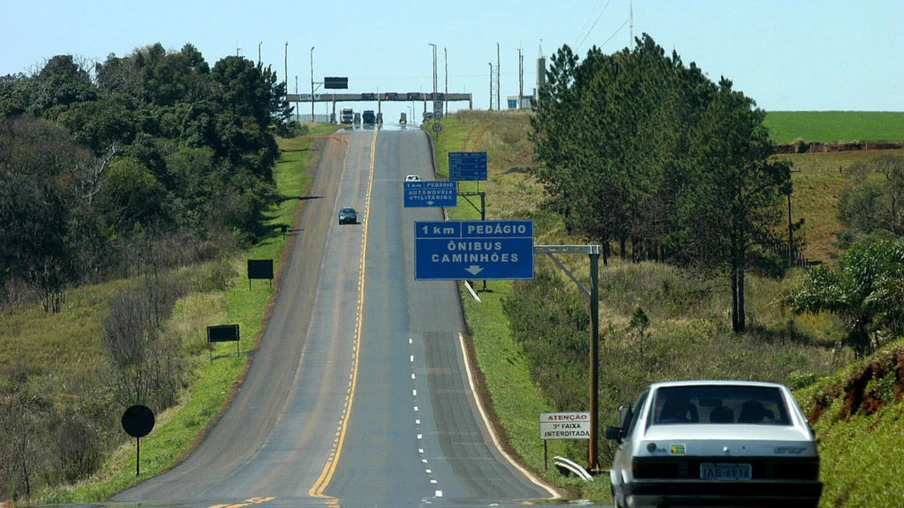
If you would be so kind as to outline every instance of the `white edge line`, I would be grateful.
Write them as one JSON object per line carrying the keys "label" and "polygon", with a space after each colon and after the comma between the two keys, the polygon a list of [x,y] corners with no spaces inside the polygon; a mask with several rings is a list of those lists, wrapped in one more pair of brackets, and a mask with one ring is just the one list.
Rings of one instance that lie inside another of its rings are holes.
{"label": "white edge line", "polygon": [[508,460],[511,465],[523,474],[536,485],[546,490],[553,498],[558,499],[562,497],[559,493],[536,475],[519,464],[504,450],[477,394],[469,355],[465,346],[463,333],[458,334],[461,351],[465,360],[465,366],[472,396],[483,420],[486,428],[490,435],[494,444],[500,453]]}

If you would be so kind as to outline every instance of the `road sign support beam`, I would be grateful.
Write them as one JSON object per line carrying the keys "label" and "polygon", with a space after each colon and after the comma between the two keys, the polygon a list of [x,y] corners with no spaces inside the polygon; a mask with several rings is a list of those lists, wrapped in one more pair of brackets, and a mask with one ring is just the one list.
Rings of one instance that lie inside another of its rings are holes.
{"label": "road sign support beam", "polygon": [[[479,220],[486,220],[485,203],[485,199],[486,193],[481,191],[477,192],[461,192],[457,194],[463,197],[474,209],[480,213],[481,219]],[[480,196],[480,207],[477,206],[468,198],[472,196]]]}
{"label": "road sign support beam", "polygon": [[[534,245],[534,252],[548,255],[590,298],[591,335],[590,340],[590,366],[591,370],[590,403],[590,438],[588,448],[588,469],[595,474],[601,472],[598,461],[599,417],[598,403],[599,393],[599,275],[599,261],[600,245]],[[577,279],[555,256],[557,254],[588,254],[590,259],[590,267],[591,289],[587,289]]]}

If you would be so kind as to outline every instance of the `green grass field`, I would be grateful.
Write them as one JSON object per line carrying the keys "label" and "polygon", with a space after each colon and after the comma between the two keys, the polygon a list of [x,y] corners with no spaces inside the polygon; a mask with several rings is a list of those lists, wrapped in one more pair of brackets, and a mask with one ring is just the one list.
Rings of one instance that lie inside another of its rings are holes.
{"label": "green grass field", "polygon": [[904,141],[904,112],[865,112],[843,111],[808,112],[767,112],[764,123],[770,132],[770,136],[776,143],[787,144],[799,139],[809,142],[833,143],[840,142],[875,142]]}

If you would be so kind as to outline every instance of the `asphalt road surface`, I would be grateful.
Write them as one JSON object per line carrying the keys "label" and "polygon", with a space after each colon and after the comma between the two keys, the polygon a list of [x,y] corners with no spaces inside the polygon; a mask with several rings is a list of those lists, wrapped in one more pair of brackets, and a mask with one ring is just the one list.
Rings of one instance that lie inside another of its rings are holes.
{"label": "asphalt road surface", "polygon": [[[370,507],[441,506],[510,506],[555,502],[556,492],[513,464],[495,445],[469,382],[461,336],[466,331],[454,282],[414,281],[414,220],[442,220],[441,208],[403,208],[403,182],[406,174],[420,174],[423,180],[435,179],[427,133],[413,129],[347,130],[332,136],[324,150],[317,178],[294,232],[293,251],[278,283],[279,293],[260,346],[242,388],[228,410],[197,450],[175,469],[114,496],[112,504],[232,508],[260,505],[265,508],[320,506]],[[359,224],[338,225],[337,212],[344,205],[359,210]]]}

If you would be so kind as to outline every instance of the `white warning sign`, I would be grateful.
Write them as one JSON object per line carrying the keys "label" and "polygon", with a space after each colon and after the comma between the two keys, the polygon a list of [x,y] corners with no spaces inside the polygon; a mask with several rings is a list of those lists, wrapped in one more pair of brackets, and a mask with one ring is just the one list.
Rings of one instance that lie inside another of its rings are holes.
{"label": "white warning sign", "polygon": [[540,418],[540,429],[541,439],[590,439],[590,412],[566,412],[564,413],[541,413]]}

